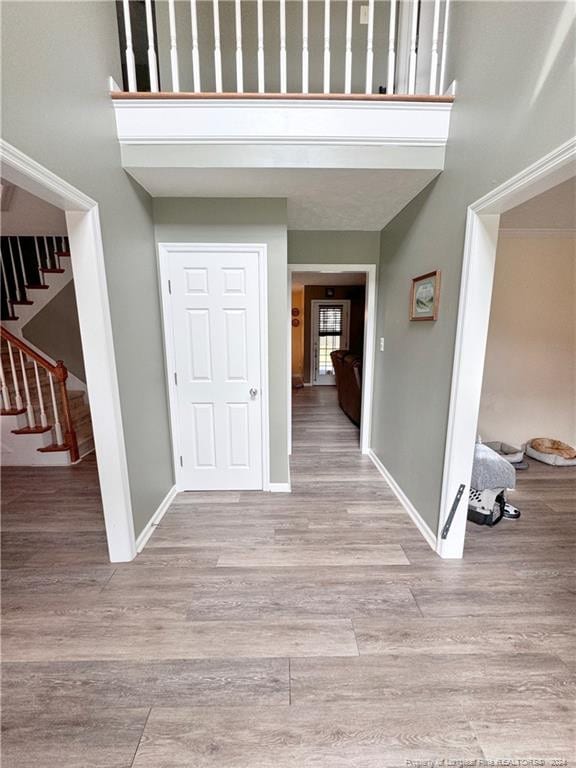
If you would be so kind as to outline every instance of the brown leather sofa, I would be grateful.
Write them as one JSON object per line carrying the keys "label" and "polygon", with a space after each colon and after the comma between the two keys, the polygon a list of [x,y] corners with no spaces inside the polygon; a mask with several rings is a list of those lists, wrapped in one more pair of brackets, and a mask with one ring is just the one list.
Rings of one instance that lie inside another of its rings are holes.
{"label": "brown leather sofa", "polygon": [[340,407],[353,423],[359,426],[361,414],[362,380],[362,355],[351,353],[347,350],[336,350],[331,353],[331,357],[335,372],[338,400]]}

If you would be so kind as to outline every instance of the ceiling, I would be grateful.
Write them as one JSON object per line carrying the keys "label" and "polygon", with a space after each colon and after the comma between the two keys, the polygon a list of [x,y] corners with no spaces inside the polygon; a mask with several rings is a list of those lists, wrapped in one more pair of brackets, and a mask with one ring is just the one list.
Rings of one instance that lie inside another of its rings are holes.
{"label": "ceiling", "polygon": [[368,170],[350,169],[225,168],[145,167],[125,169],[154,197],[287,198],[289,228],[301,230],[352,230],[379,231],[407,205],[440,171],[436,169],[407,170],[403,169]]}
{"label": "ceiling", "polygon": [[366,284],[366,274],[362,272],[341,272],[337,273],[331,272],[293,272],[292,277],[293,285],[298,286],[339,286],[362,285]]}
{"label": "ceiling", "polygon": [[566,181],[529,200],[523,204],[504,213],[501,218],[500,225],[501,229],[576,229],[576,176]]}
{"label": "ceiling", "polygon": [[1,179],[0,179],[2,194],[2,234],[15,236],[38,235],[47,235],[66,236],[67,232],[65,216],[64,212],[24,190]]}

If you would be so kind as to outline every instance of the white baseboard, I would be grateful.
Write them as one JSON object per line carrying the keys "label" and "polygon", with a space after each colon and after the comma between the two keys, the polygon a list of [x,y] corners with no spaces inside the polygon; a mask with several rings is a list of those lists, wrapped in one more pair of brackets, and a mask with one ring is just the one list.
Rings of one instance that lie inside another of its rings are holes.
{"label": "white baseboard", "polygon": [[178,492],[176,485],[174,485],[168,492],[141,533],[136,540],[136,550],[139,554],[143,549],[151,536],[154,530],[158,525],[174,499]]}
{"label": "white baseboard", "polygon": [[290,482],[282,483],[275,483],[269,482],[269,491],[272,493],[291,493],[291,486]]}
{"label": "white baseboard", "polygon": [[431,548],[435,551],[437,544],[435,535],[389,472],[371,448],[368,453],[368,455],[374,465],[386,481],[395,495],[425,539]]}

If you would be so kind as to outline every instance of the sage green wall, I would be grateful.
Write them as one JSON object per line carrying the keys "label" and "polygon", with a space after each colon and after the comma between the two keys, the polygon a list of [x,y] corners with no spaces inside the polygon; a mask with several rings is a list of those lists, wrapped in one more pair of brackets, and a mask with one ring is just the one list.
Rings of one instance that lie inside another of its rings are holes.
{"label": "sage green wall", "polygon": [[[372,447],[431,528],[437,530],[462,258],[466,206],[575,134],[575,4],[551,2],[475,2],[458,0],[452,4],[448,73],[457,79],[457,95],[453,111],[444,172],[383,230],[378,305],[377,337],[385,336],[385,352],[376,354]],[[434,323],[411,323],[408,318],[410,278],[436,268],[443,270],[439,320]]]}
{"label": "sage green wall", "polygon": [[115,6],[113,2],[8,2],[2,2],[2,137],[99,202],[105,260],[135,531],[139,534],[173,483],[157,277],[151,198],[122,169],[112,106],[107,92],[109,75],[121,80]]}
{"label": "sage green wall", "polygon": [[153,201],[156,242],[182,242],[265,243],[268,247],[268,288],[269,384],[270,450],[270,478],[272,482],[285,483],[289,480],[287,445],[287,322],[288,302],[287,265],[287,208],[285,199],[243,199],[157,198]]}
{"label": "sage green wall", "polygon": [[339,263],[344,264],[378,264],[380,256],[380,231],[328,231],[322,230],[312,231],[288,230],[288,263],[293,264]]}
{"label": "sage green wall", "polygon": [[70,372],[82,381],[86,382],[74,284],[71,280],[63,289],[22,328],[24,338],[55,360],[62,360]]}

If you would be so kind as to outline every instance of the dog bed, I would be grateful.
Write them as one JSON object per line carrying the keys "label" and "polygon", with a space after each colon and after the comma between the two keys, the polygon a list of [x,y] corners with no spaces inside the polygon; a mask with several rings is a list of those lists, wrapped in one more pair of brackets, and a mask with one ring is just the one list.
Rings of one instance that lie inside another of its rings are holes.
{"label": "dog bed", "polygon": [[561,441],[548,438],[538,438],[530,440],[527,444],[526,449],[527,455],[541,462],[554,466],[576,466],[576,449]]}
{"label": "dog bed", "polygon": [[502,442],[486,442],[485,444],[503,458],[513,464],[517,464],[523,461],[524,455],[524,450],[509,445],[509,444]]}

